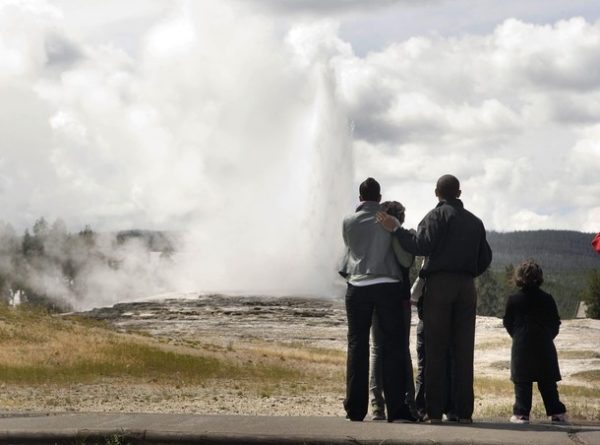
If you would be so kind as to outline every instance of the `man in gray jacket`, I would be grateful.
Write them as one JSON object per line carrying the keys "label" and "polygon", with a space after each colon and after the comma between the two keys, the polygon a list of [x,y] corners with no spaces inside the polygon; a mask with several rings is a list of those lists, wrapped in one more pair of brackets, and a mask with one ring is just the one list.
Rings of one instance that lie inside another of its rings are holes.
{"label": "man in gray jacket", "polygon": [[376,215],[381,209],[380,203],[381,197],[379,184],[372,178],[367,178],[359,187],[361,204],[355,213],[345,218],[343,224],[343,237],[347,250],[340,273],[348,282],[346,297],[346,308],[348,324],[347,383],[344,404],[348,419],[361,422],[366,415],[368,408],[369,342],[372,318],[374,311],[383,335],[383,384],[388,423],[397,420],[414,420],[405,401],[404,362],[406,344],[404,338],[401,272],[394,256],[391,235],[377,222]]}

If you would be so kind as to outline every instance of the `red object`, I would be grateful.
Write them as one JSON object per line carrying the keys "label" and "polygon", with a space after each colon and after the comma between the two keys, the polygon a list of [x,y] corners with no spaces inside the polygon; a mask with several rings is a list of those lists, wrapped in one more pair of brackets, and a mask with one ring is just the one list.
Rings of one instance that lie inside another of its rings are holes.
{"label": "red object", "polygon": [[594,249],[597,253],[600,253],[600,233],[597,233],[592,242],[592,245]]}

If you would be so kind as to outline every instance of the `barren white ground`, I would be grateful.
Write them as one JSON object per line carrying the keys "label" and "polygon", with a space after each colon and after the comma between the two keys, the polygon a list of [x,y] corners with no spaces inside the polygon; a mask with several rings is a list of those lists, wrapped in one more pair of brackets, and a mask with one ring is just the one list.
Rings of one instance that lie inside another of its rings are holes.
{"label": "barren white ground", "polygon": [[[107,320],[119,329],[137,331],[165,339],[210,342],[235,348],[237,344],[254,341],[345,351],[346,322],[343,301],[337,300],[302,298],[234,297],[217,295],[171,294],[142,302],[122,304],[92,311],[87,315]],[[0,411],[102,411],[219,413],[261,415],[342,415],[343,380],[338,388],[324,388],[317,393],[303,394],[301,390],[286,392],[286,387],[270,393],[241,388],[236,382],[221,382],[219,386],[208,385],[194,386],[162,385],[152,382],[132,384],[99,381],[93,384],[77,384],[58,387],[52,385],[30,386],[4,385],[1,389],[5,406]],[[600,370],[600,320],[579,319],[564,321],[556,341],[563,378],[561,385],[577,386],[598,389],[598,379],[586,379],[575,375],[581,371]],[[499,318],[477,317],[475,371],[477,377],[488,377],[509,383],[510,339]],[[480,416],[494,415],[497,405],[509,406],[512,401],[511,394],[493,400],[476,391],[476,414]],[[599,420],[600,399],[584,400],[583,410],[590,410],[589,419]],[[412,359],[416,365],[415,336],[417,317],[413,312],[411,336]]]}

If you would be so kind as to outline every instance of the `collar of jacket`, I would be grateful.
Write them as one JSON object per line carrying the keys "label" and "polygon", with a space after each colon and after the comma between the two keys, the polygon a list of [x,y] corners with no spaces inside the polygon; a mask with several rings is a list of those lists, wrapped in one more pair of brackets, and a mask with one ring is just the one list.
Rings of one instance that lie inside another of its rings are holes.
{"label": "collar of jacket", "polygon": [[457,198],[452,199],[444,200],[443,200],[439,202],[436,206],[436,208],[441,206],[445,204],[447,204],[451,206],[460,208],[464,208],[464,206],[461,200]]}
{"label": "collar of jacket", "polygon": [[380,209],[380,203],[376,201],[362,201],[356,209],[356,212],[363,210],[370,211],[376,211]]}

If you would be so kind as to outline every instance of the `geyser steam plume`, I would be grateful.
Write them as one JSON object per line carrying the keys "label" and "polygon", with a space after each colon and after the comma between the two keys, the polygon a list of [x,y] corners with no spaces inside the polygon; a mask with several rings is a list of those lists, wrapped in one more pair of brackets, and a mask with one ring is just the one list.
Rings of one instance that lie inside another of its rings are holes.
{"label": "geyser steam plume", "polygon": [[[16,208],[30,219],[11,221],[21,228],[30,224],[31,215],[64,219],[72,228],[89,224],[103,232],[132,228],[165,229],[188,232],[172,265],[155,266],[135,249],[121,249],[119,256],[132,267],[113,280],[110,269],[88,271],[90,287],[84,298],[64,297],[79,309],[165,291],[234,292],[241,293],[331,295],[341,249],[340,218],[352,208],[352,151],[348,118],[337,98],[338,78],[331,60],[352,50],[337,38],[335,26],[325,23],[294,27],[282,38],[269,19],[245,9],[242,2],[208,1],[177,3],[176,9],[143,37],[134,55],[113,46],[80,41],[61,26],[62,12],[46,4],[43,8],[17,3],[0,11],[0,27],[9,26],[13,37],[5,42],[18,60],[0,74],[3,83],[0,98],[14,105],[8,113],[0,113],[0,130],[12,133],[11,149],[0,152],[0,168],[15,172],[27,164],[31,176],[15,174],[1,184],[6,208]],[[11,196],[31,196],[28,202],[10,202]]]}
{"label": "geyser steam plume", "polygon": [[[211,182],[215,187],[215,211],[204,213],[187,242],[195,251],[187,250],[185,265],[180,271],[193,278],[187,288],[239,293],[256,293],[276,295],[313,295],[330,296],[334,293],[335,271],[342,250],[340,229],[342,216],[351,210],[352,182],[352,156],[349,123],[336,99],[335,74],[328,65],[331,49],[322,39],[331,28],[326,26],[292,30],[287,40],[297,72],[279,87],[280,98],[271,98],[270,109],[261,107],[251,119],[258,121],[244,129],[252,135],[237,134],[243,146],[236,150],[235,160],[221,178],[211,175]],[[255,127],[264,128],[262,132],[255,132]]]}

